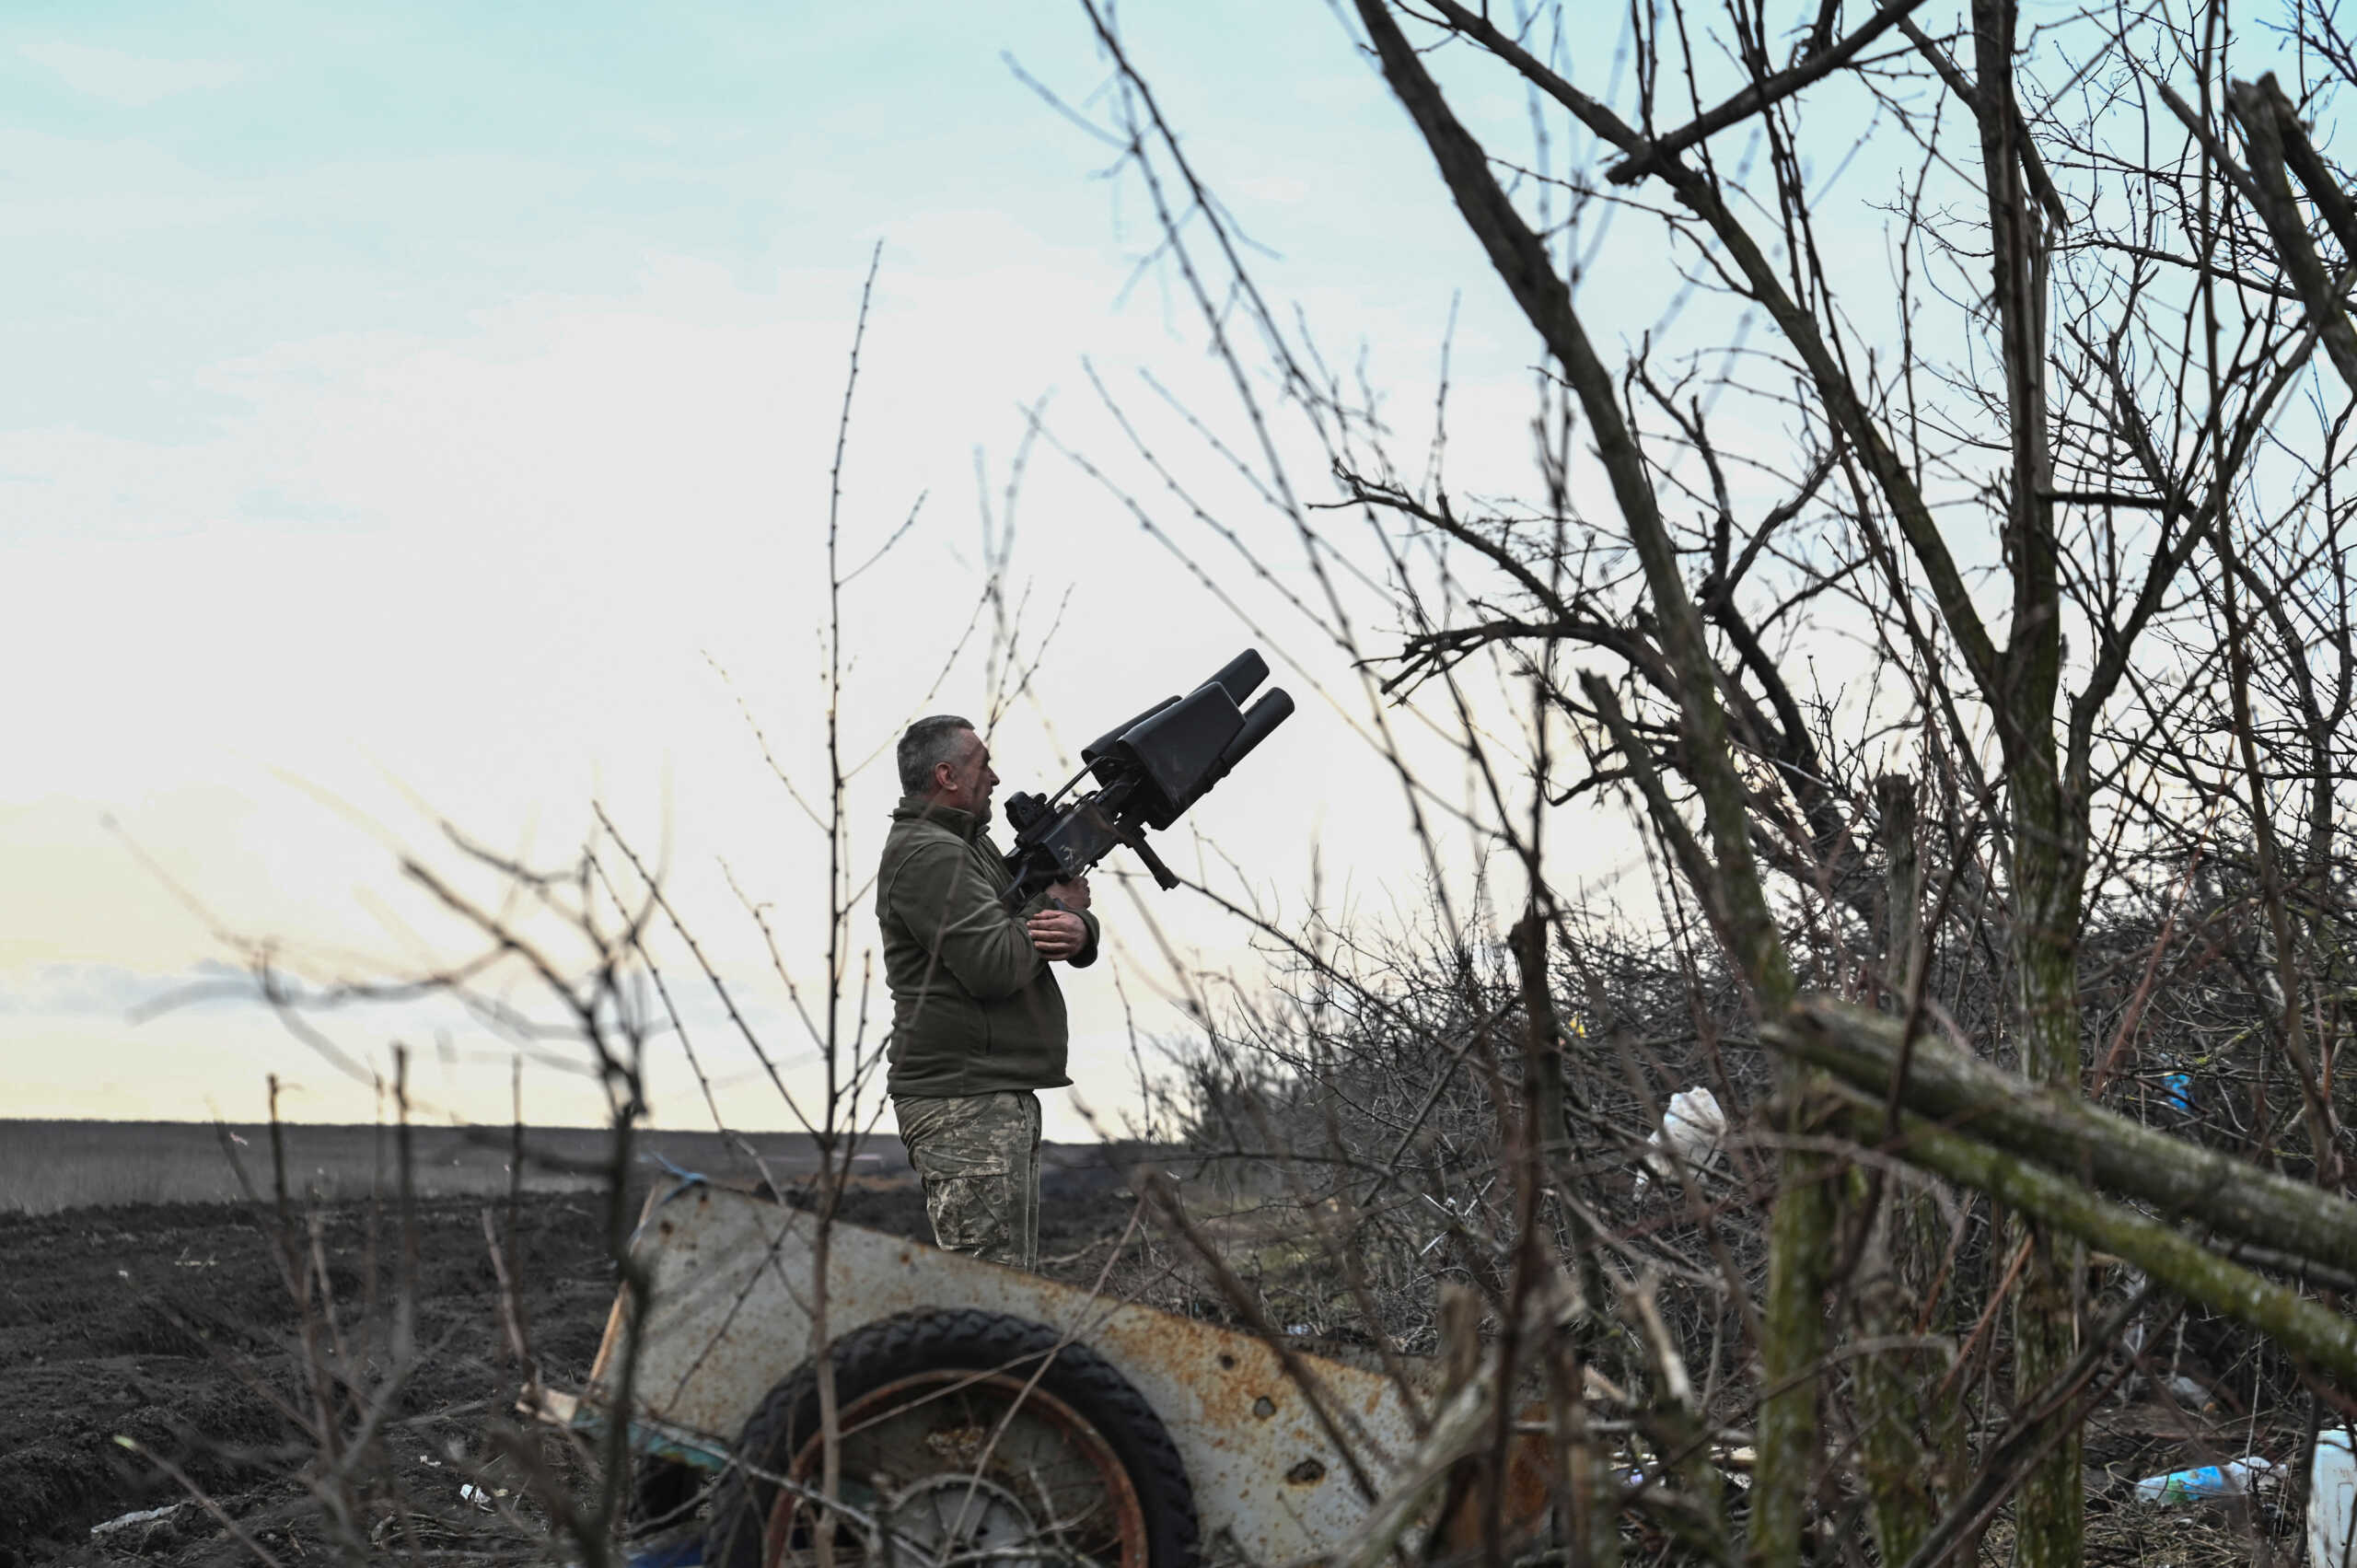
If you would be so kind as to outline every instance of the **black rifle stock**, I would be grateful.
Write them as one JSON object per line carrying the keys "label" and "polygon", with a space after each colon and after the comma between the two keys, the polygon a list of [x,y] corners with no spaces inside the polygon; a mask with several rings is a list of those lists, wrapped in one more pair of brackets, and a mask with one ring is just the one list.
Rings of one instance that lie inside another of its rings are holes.
{"label": "black rifle stock", "polygon": [[[1294,701],[1283,689],[1271,689],[1246,710],[1242,704],[1269,674],[1259,652],[1247,649],[1186,697],[1168,697],[1093,741],[1080,752],[1084,768],[1051,798],[1034,793],[1016,793],[1004,803],[1006,817],[1016,836],[1004,862],[1015,880],[1003,898],[1016,911],[1053,883],[1082,876],[1118,845],[1129,846],[1166,890],[1179,882],[1147,842],[1144,830],[1167,829],[1294,713]],[[1093,778],[1098,787],[1057,806],[1083,779]]]}

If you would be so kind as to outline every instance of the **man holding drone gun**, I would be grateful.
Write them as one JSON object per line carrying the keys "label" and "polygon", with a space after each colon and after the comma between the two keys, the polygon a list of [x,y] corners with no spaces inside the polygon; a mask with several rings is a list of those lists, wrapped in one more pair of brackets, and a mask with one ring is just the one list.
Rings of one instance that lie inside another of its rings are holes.
{"label": "man holding drone gun", "polygon": [[[1003,854],[988,836],[990,796],[997,782],[987,746],[967,720],[945,714],[919,720],[900,738],[896,757],[904,795],[893,812],[877,878],[877,910],[895,1019],[888,1049],[888,1089],[939,1247],[1023,1268],[1037,1268],[1041,1090],[1065,1086],[1069,1027],[1052,962],[1085,968],[1097,959],[1098,935],[1085,873],[1116,845],[1129,846],[1167,889],[1178,882],[1146,842],[1144,830],[1167,828],[1293,712],[1291,697],[1274,689],[1246,711],[1239,706],[1268,672],[1259,654],[1248,651],[1186,698],[1168,698],[1083,749],[1083,769],[1051,798],[1018,794],[1006,803],[1016,847]],[[1086,778],[1099,787],[1063,801]]]}

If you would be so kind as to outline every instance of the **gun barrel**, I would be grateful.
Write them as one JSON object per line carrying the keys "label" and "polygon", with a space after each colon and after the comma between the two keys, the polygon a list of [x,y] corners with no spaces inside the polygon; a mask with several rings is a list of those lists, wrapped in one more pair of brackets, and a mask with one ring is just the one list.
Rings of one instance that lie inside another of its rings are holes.
{"label": "gun barrel", "polygon": [[1218,772],[1222,776],[1228,772],[1295,712],[1295,702],[1284,689],[1272,689],[1245,713],[1243,726],[1225,749],[1220,759]]}
{"label": "gun barrel", "polygon": [[1085,764],[1093,764],[1099,759],[1110,754],[1113,749],[1132,728],[1168,708],[1179,701],[1177,696],[1165,698],[1151,707],[1125,721],[1098,738],[1082,749],[1081,758]]}
{"label": "gun barrel", "polygon": [[1279,688],[1267,692],[1243,714],[1243,722],[1213,763],[1205,769],[1196,784],[1169,812],[1170,820],[1189,808],[1222,781],[1251,751],[1292,714],[1295,706],[1289,693]]}
{"label": "gun barrel", "polygon": [[1213,675],[1212,681],[1223,687],[1231,700],[1240,708],[1250,694],[1269,675],[1268,666],[1257,650],[1248,649]]}

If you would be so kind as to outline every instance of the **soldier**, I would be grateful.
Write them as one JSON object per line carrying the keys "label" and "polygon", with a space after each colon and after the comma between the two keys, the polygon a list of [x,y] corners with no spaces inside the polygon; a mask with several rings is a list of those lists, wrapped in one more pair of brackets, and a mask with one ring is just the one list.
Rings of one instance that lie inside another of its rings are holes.
{"label": "soldier", "polygon": [[1085,968],[1096,959],[1098,935],[1086,877],[1055,884],[1017,914],[1000,900],[1012,879],[987,832],[994,774],[987,747],[965,718],[938,714],[916,721],[898,742],[897,760],[903,796],[894,810],[877,883],[887,983],[895,1005],[887,1083],[902,1141],[920,1177],[937,1246],[1027,1269],[1038,1267],[1040,1114],[1037,1090],[1067,1085],[1068,1019],[1051,961]]}

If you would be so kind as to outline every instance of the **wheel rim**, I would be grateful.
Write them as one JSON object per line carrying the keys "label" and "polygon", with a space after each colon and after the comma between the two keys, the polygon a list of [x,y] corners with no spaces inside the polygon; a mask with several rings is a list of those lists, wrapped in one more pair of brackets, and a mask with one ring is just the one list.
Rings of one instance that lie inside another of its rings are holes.
{"label": "wheel rim", "polygon": [[[841,1499],[872,1518],[890,1540],[847,1521],[835,1527],[836,1557],[871,1564],[891,1561],[909,1568],[970,1559],[976,1568],[1057,1568],[1085,1560],[1116,1568],[1149,1568],[1145,1522],[1134,1483],[1104,1436],[1069,1403],[1022,1376],[946,1370],[911,1375],[869,1391],[839,1411]],[[780,1488],[764,1529],[764,1568],[792,1568],[811,1561],[816,1509],[795,1493]],[[815,1437],[799,1450],[786,1472],[799,1486],[815,1486],[822,1463],[821,1442]]]}

